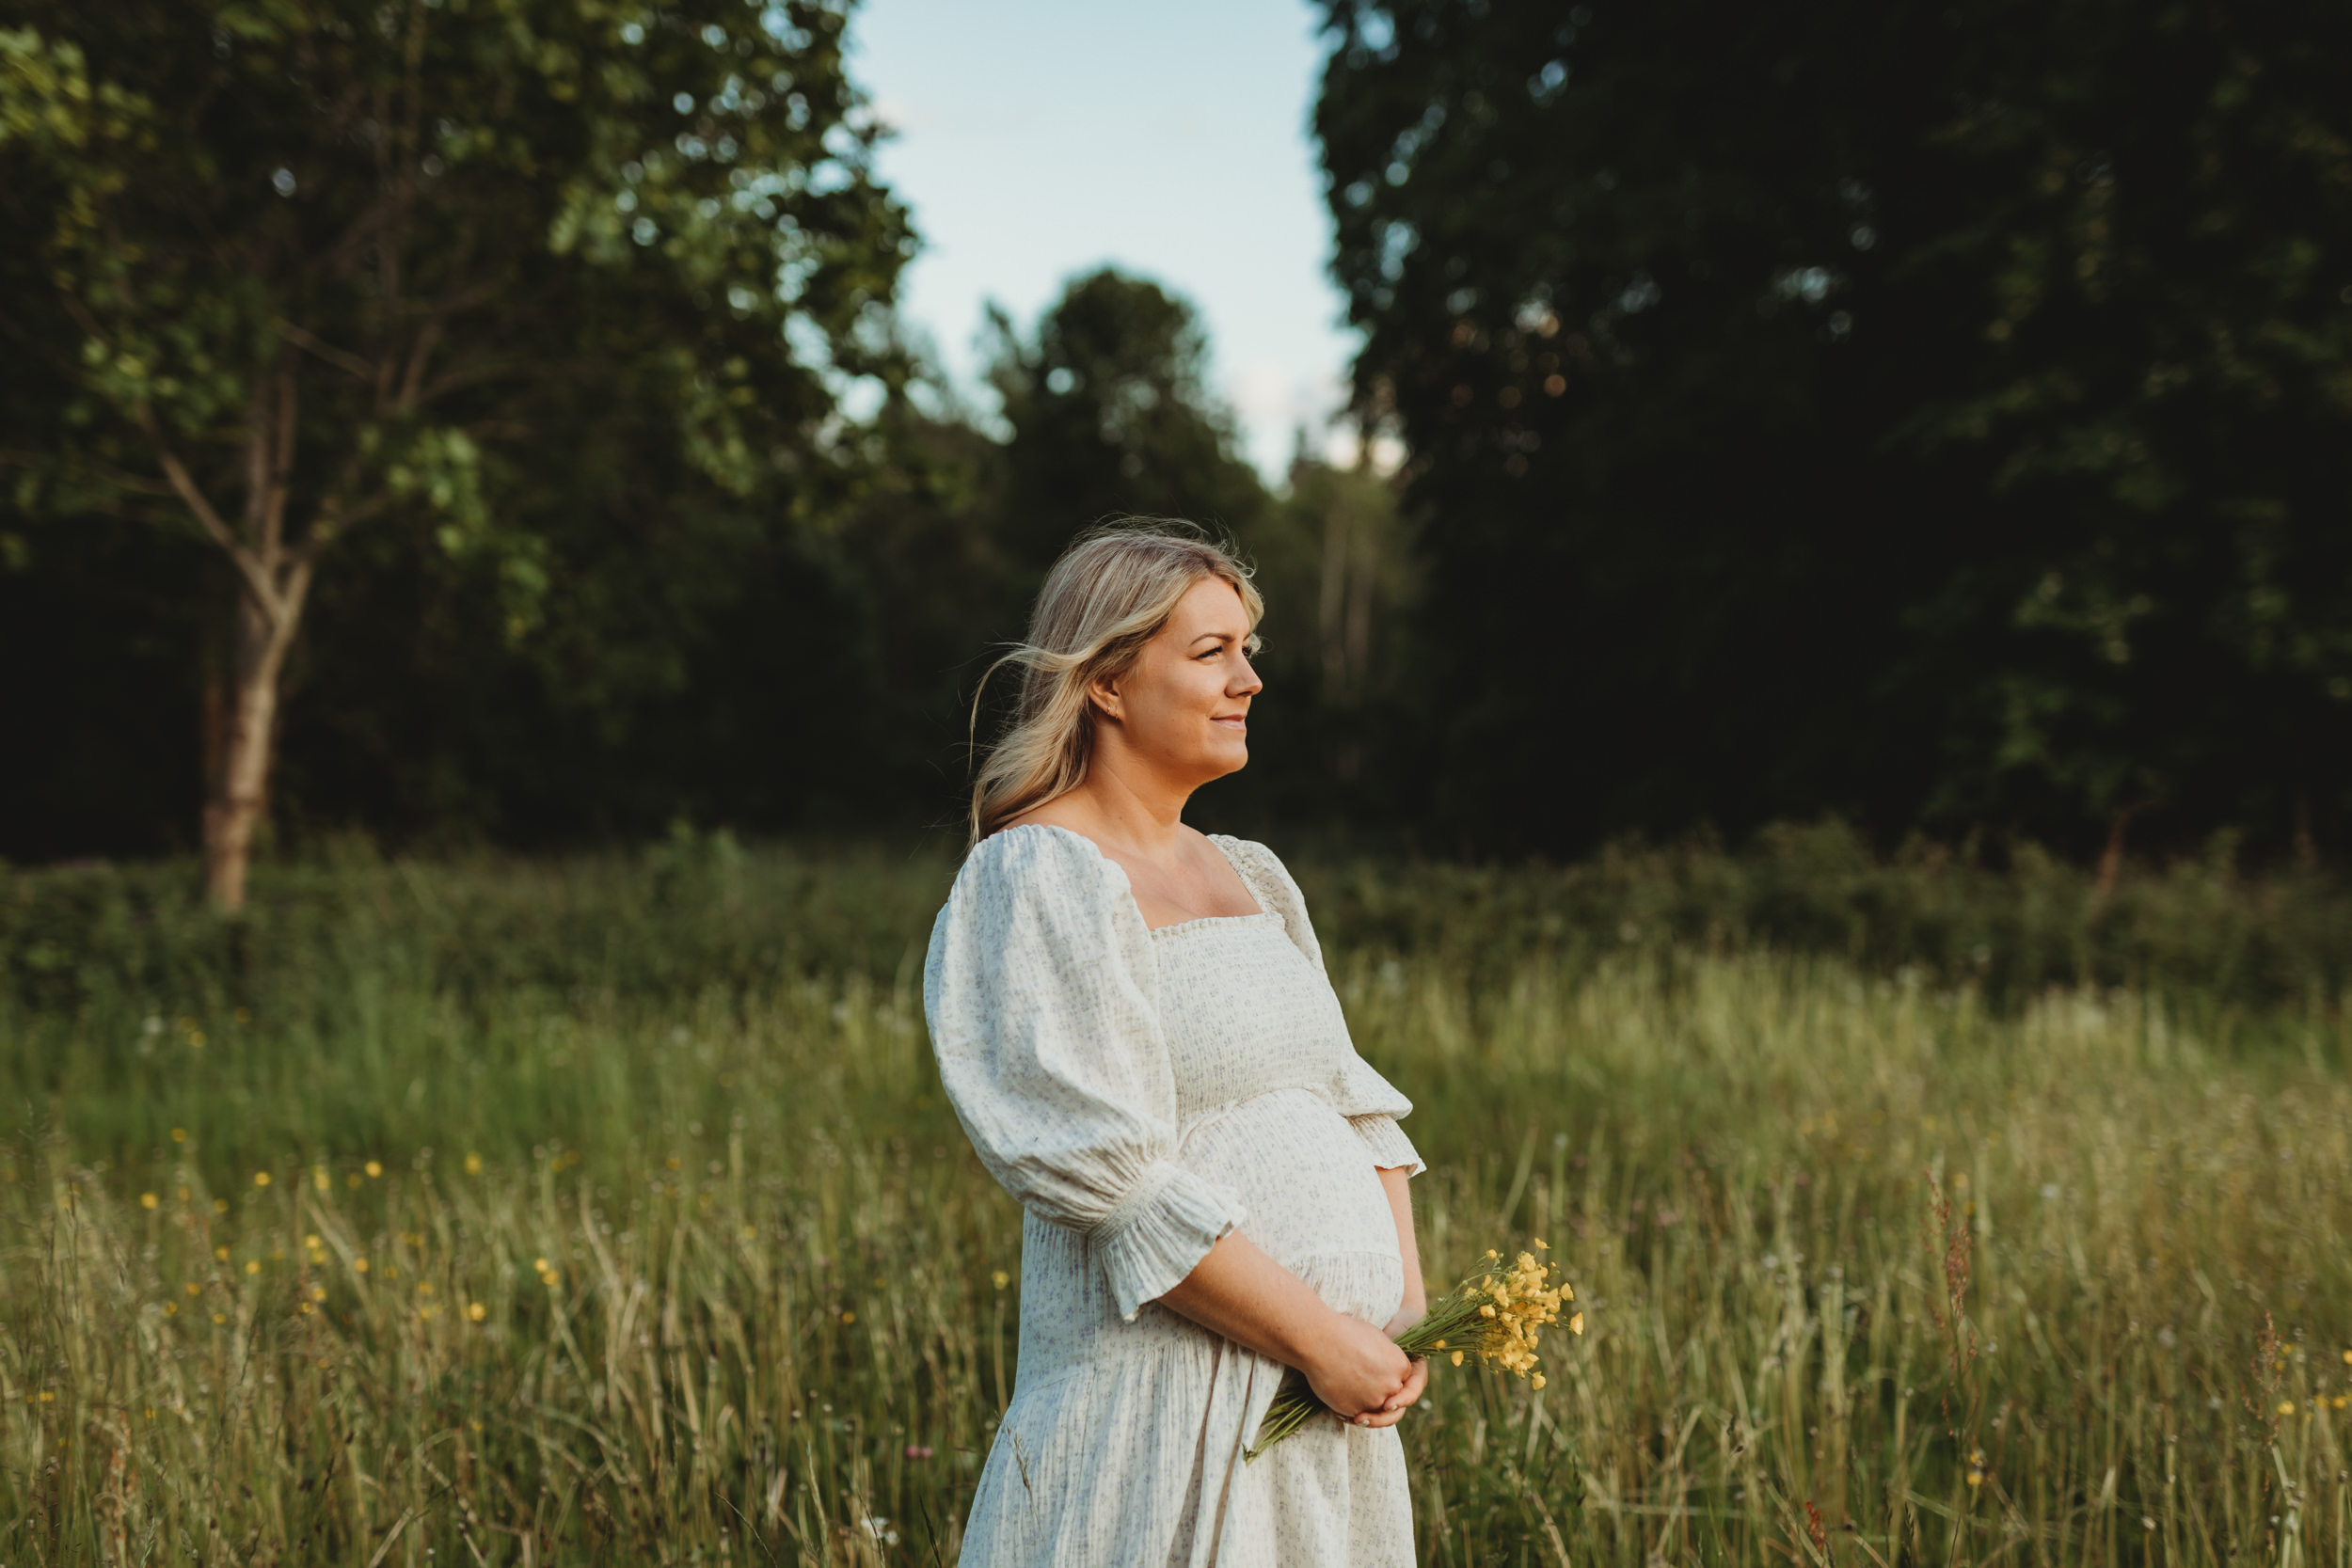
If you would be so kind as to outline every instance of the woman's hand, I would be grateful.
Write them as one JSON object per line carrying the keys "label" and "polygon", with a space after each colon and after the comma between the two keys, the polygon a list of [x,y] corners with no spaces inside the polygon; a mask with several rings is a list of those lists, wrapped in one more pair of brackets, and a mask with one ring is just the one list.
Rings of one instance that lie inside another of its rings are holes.
{"label": "woman's hand", "polygon": [[1395,1425],[1407,1408],[1417,1402],[1425,1388],[1428,1376],[1428,1363],[1422,1359],[1415,1359],[1410,1362],[1411,1370],[1404,1386],[1385,1403],[1385,1408],[1355,1418],[1352,1423],[1375,1429]]}
{"label": "woman's hand", "polygon": [[1418,1397],[1414,1375],[1426,1376],[1381,1330],[1360,1320],[1334,1312],[1311,1353],[1298,1363],[1316,1395],[1343,1419],[1390,1425],[1403,1407],[1391,1405],[1409,1386]]}

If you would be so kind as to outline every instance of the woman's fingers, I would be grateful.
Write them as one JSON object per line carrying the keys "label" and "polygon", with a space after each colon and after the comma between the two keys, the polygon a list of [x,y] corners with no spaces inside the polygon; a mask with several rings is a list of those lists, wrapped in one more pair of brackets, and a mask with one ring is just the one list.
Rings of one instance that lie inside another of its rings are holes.
{"label": "woman's fingers", "polygon": [[1383,1403],[1381,1408],[1385,1412],[1400,1411],[1415,1402],[1425,1389],[1428,1374],[1425,1361],[1415,1361],[1406,1377]]}

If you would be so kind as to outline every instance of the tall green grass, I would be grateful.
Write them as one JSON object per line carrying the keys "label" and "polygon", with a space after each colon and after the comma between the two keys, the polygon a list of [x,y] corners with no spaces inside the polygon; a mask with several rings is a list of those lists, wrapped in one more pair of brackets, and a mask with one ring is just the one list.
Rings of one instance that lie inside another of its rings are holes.
{"label": "tall green grass", "polygon": [[[310,868],[242,941],[125,926],[69,955],[112,977],[7,999],[0,1074],[16,1131],[0,1170],[0,1562],[946,1562],[1014,1370],[1019,1213],[980,1173],[939,1093],[921,1027],[915,956],[946,871],[938,859],[752,855],[686,840],[655,863]],[[1448,1278],[1488,1246],[1546,1236],[1586,1305],[1589,1334],[1550,1343],[1547,1389],[1445,1367],[1406,1426],[1424,1562],[2341,1562],[2352,1558],[2343,1446],[2352,1384],[2352,1099],[2342,1081],[2347,1025],[2322,962],[2264,1002],[2214,981],[1994,987],[1979,968],[1670,927],[1630,937],[1596,918],[1540,926],[1559,883],[1342,867],[1308,877],[1359,1047],[1419,1102],[1409,1127],[1435,1168],[1416,1185],[1428,1272]],[[1511,900],[1534,929],[1469,960],[1461,929],[1393,905],[1415,874],[1491,928]],[[1661,908],[1684,896],[1600,867]]]}

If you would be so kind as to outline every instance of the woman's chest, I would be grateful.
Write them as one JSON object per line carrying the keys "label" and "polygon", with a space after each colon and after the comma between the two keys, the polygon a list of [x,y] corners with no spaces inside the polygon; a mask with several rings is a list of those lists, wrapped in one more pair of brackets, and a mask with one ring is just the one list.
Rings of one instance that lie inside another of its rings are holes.
{"label": "woman's chest", "polygon": [[1290,940],[1276,918],[1197,922],[1160,932],[1154,942],[1159,962],[1162,1022],[1182,1118],[1288,1087],[1327,1091],[1337,1082],[1351,1047],[1338,1001],[1322,976]]}

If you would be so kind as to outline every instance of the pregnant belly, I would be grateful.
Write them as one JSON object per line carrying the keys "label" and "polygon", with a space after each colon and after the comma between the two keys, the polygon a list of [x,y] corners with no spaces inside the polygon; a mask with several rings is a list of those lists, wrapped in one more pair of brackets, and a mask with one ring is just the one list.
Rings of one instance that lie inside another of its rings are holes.
{"label": "pregnant belly", "polygon": [[1333,1308],[1384,1324],[1398,1308],[1403,1282],[1393,1215],[1367,1147],[1328,1102],[1307,1089],[1285,1089],[1258,1097],[1207,1120],[1186,1135],[1177,1159],[1184,1167],[1234,1192],[1248,1212],[1241,1231],[1254,1243],[1310,1283]]}

